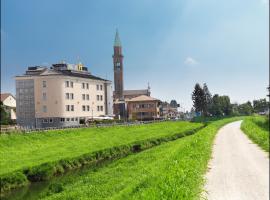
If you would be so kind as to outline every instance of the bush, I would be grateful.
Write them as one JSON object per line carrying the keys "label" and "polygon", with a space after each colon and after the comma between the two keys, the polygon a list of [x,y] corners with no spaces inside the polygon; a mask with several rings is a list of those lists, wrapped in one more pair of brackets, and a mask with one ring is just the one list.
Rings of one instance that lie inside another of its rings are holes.
{"label": "bush", "polygon": [[27,172],[26,170],[26,175],[29,180],[33,182],[39,181],[48,180],[55,174],[57,170],[56,169],[55,164],[51,163],[46,163],[30,168]]}
{"label": "bush", "polygon": [[1,176],[0,178],[1,192],[2,194],[2,191],[9,190],[13,188],[15,188],[28,184],[28,182],[27,178],[23,173],[19,172],[14,172],[14,173]]}

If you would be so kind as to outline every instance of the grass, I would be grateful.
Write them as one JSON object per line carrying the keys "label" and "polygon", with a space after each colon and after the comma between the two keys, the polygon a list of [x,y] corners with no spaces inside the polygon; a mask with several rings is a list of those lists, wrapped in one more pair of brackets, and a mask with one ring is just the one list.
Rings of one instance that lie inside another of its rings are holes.
{"label": "grass", "polygon": [[246,135],[255,143],[259,145],[262,149],[268,152],[269,152],[269,118],[268,118],[264,116],[254,116],[245,118],[242,123],[241,128]]}
{"label": "grass", "polygon": [[38,133],[3,135],[0,136],[0,166],[1,190],[7,190],[27,183],[26,179],[32,182],[50,179],[51,177],[77,167],[104,159],[110,159],[116,157],[120,157],[133,151],[138,151],[143,150],[167,141],[176,139],[192,133],[204,125],[199,123],[179,122],[163,122],[153,124],[125,127],[95,128],[89,129],[89,128],[58,131],[53,131]]}
{"label": "grass", "polygon": [[86,172],[80,176],[72,176],[69,181],[61,183],[61,191],[54,192],[50,190],[44,193],[39,197],[46,199],[99,199],[173,199],[189,200],[200,198],[204,181],[204,175],[207,169],[207,165],[211,155],[213,141],[218,129],[227,123],[234,121],[241,118],[229,118],[210,123],[208,126],[200,130],[196,134],[155,147],[137,154],[132,155],[114,162],[107,166],[96,171],[90,171]]}

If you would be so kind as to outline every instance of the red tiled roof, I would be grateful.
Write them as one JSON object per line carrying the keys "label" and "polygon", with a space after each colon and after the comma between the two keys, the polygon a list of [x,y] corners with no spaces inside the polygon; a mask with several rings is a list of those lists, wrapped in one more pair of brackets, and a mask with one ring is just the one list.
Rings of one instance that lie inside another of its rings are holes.
{"label": "red tiled roof", "polygon": [[1,95],[1,99],[0,99],[2,102],[7,98],[10,96],[14,96],[10,93],[2,93]]}
{"label": "red tiled roof", "polygon": [[135,97],[128,100],[126,100],[130,102],[143,101],[160,101],[160,100],[153,98],[149,96],[144,95],[140,95],[142,96]]}

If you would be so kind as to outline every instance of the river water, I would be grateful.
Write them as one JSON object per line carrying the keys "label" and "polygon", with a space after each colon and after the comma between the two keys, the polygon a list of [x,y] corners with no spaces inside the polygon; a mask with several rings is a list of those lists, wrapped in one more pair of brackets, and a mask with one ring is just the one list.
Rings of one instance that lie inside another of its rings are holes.
{"label": "river water", "polygon": [[42,196],[46,196],[54,190],[55,186],[57,186],[61,188],[64,185],[74,181],[78,176],[82,176],[92,171],[96,171],[103,167],[107,166],[108,165],[114,161],[112,160],[107,160],[95,164],[95,166],[91,165],[93,166],[86,165],[80,168],[69,171],[60,176],[55,177],[48,181],[36,182],[34,182],[26,186],[12,190],[8,192],[1,195],[1,200],[36,200],[42,197]]}

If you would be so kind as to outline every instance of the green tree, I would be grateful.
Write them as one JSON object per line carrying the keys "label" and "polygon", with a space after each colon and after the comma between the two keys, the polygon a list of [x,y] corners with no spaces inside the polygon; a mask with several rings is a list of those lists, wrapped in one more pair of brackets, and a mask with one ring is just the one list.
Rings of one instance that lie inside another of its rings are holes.
{"label": "green tree", "polygon": [[209,111],[212,116],[222,116],[223,114],[220,102],[220,98],[218,94],[215,94],[212,99],[212,103]]}
{"label": "green tree", "polygon": [[253,106],[254,112],[259,113],[259,112],[263,112],[268,109],[269,104],[266,100],[265,97],[264,99],[254,100],[253,102]]}
{"label": "green tree", "polygon": [[211,93],[210,92],[206,83],[204,83],[203,88],[204,93],[205,97],[206,105],[206,111],[207,115],[209,115],[211,108],[213,102]]}
{"label": "green tree", "polygon": [[177,108],[178,106],[177,101],[175,100],[171,100],[170,105],[172,108]]}
{"label": "green tree", "polygon": [[246,102],[248,103],[240,104],[238,107],[238,111],[240,115],[251,115],[253,113],[253,109],[252,105],[250,101]]}
{"label": "green tree", "polygon": [[1,115],[0,122],[1,125],[5,125],[9,124],[10,120],[9,115],[10,114],[6,111],[5,106],[4,106],[2,101],[0,101],[0,111]]}
{"label": "green tree", "polygon": [[207,112],[206,106],[206,102],[205,95],[204,91],[198,83],[197,82],[194,88],[194,90],[192,94],[193,107],[194,107],[196,112],[200,112],[203,116],[206,116],[206,110]]}
{"label": "green tree", "polygon": [[217,94],[215,94],[212,99],[212,103],[210,108],[209,111],[211,115],[216,116],[222,116],[226,115],[227,116],[232,114],[232,103],[231,105],[229,96],[220,96]]}

